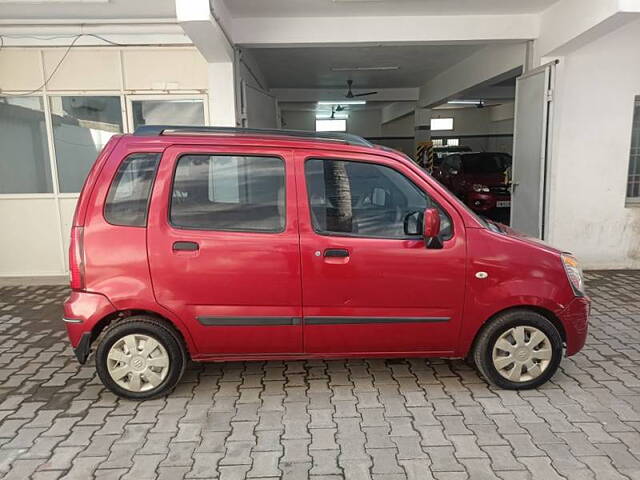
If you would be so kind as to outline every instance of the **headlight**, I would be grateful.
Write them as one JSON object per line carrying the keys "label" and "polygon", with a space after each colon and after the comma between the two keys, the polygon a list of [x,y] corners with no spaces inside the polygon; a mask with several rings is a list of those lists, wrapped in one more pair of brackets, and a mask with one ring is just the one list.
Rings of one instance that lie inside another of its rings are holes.
{"label": "headlight", "polygon": [[474,184],[472,187],[475,192],[479,192],[486,193],[490,192],[490,190],[488,186],[481,184]]}
{"label": "headlight", "polygon": [[584,278],[582,270],[576,258],[569,254],[562,254],[561,257],[566,274],[574,292],[578,296],[584,296],[585,291],[584,288]]}

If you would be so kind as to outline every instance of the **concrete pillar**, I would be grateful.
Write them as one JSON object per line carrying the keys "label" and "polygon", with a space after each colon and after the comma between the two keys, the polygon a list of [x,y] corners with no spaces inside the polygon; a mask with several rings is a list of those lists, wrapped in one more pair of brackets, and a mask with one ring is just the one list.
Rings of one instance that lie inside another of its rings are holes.
{"label": "concrete pillar", "polygon": [[236,93],[235,68],[233,62],[217,62],[208,64],[209,84],[209,123],[213,126],[224,126],[233,127],[237,126],[236,105]]}
{"label": "concrete pillar", "polygon": [[426,153],[424,158],[418,158],[420,145],[431,140],[431,135],[430,124],[432,113],[432,109],[422,108],[415,109],[414,124],[415,131],[414,152],[414,159],[423,166],[426,159]]}
{"label": "concrete pillar", "polygon": [[208,63],[209,85],[209,123],[213,126],[236,127],[236,105],[235,54],[233,46],[225,31],[220,24],[218,16],[212,16],[210,0],[176,0],[176,16],[178,22]]}

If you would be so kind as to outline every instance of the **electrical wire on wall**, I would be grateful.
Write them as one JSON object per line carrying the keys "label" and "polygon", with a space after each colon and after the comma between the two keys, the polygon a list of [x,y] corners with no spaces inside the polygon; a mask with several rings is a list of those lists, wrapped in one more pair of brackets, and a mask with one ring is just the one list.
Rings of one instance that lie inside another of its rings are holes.
{"label": "electrical wire on wall", "polygon": [[[0,95],[7,97],[15,97],[28,96],[40,91],[45,88],[58,70],[72,49],[80,38],[85,37],[92,37],[100,40],[115,46],[123,46],[125,45],[114,42],[96,34],[81,33],[73,36],[73,39],[68,46],[59,62],[56,65],[44,82],[37,88],[28,92],[19,94],[5,94],[0,91]],[[66,35],[58,36],[47,36],[13,35],[0,35],[0,52],[5,45],[5,38],[24,38],[48,41],[63,38],[69,38],[71,37]]]}

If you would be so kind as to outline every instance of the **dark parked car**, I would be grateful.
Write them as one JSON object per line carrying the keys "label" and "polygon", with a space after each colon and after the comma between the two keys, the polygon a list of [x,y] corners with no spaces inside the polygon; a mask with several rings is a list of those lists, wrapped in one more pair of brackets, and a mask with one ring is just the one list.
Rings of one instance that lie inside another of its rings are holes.
{"label": "dark parked car", "polygon": [[510,182],[512,158],[507,153],[487,152],[470,152],[468,153],[450,154],[445,157],[442,164],[433,172],[434,177],[446,186],[467,205],[476,212],[486,214],[497,209],[508,209],[511,205]]}
{"label": "dark parked car", "polygon": [[452,154],[464,152],[470,152],[473,150],[467,146],[456,146],[452,145],[450,146],[438,146],[433,148],[434,155],[433,160],[433,166],[437,167],[441,165],[445,157]]}

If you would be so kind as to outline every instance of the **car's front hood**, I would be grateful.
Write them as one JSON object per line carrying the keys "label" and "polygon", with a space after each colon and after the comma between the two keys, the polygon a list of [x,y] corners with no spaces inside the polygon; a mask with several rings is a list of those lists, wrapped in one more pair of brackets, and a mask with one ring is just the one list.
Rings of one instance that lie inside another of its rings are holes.
{"label": "car's front hood", "polygon": [[537,247],[541,247],[548,251],[559,254],[563,253],[562,251],[554,247],[542,240],[519,231],[514,229],[509,226],[496,222],[490,221],[495,225],[505,234],[510,237],[520,240],[524,243],[532,245]]}

